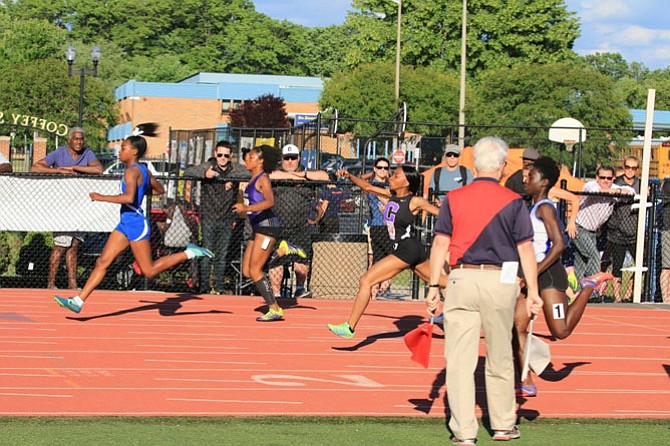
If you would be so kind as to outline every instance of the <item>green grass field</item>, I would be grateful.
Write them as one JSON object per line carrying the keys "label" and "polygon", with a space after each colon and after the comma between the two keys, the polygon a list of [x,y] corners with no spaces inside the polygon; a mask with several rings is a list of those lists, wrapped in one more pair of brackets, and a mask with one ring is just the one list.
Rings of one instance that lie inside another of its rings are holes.
{"label": "green grass field", "polygon": [[[451,444],[444,419],[392,418],[339,418],[301,417],[205,418],[195,417],[134,418],[112,417],[84,418],[28,418],[6,417],[0,419],[1,443],[14,446],[101,445],[286,445],[294,446],[313,445],[329,445],[348,446],[363,445],[406,446],[410,445],[425,446]],[[522,438],[512,441],[513,445],[553,446],[622,445],[667,445],[670,438],[670,420],[645,420],[623,419],[601,420],[547,420],[523,421],[521,425]],[[479,433],[479,445],[495,444],[482,427]]]}

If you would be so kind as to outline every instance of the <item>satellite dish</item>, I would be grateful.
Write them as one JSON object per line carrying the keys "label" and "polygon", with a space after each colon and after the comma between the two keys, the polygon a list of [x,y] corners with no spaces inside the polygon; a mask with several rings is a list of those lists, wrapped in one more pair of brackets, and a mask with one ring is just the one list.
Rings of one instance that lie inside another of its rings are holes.
{"label": "satellite dish", "polygon": [[554,122],[549,129],[548,140],[565,144],[567,151],[571,151],[576,143],[583,143],[586,139],[586,130],[582,123],[576,119],[568,117],[562,118]]}

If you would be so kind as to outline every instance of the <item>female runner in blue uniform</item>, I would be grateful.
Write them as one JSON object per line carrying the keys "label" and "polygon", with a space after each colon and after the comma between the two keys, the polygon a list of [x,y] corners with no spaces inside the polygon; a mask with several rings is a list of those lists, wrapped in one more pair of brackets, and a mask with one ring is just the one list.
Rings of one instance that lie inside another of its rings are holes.
{"label": "female runner in blue uniform", "polygon": [[275,170],[281,160],[281,150],[267,145],[261,145],[252,149],[246,153],[244,159],[246,167],[253,176],[244,191],[244,204],[237,204],[233,206],[234,212],[247,214],[253,231],[253,235],[246,248],[242,264],[242,273],[244,277],[253,280],[257,290],[263,297],[269,308],[266,314],[256,319],[260,322],[278,321],[283,319],[284,313],[274,296],[268,276],[264,273],[263,268],[269,257],[279,236],[281,228],[281,222],[273,211],[274,201],[274,196],[268,174]]}
{"label": "female runner in blue uniform", "polygon": [[[525,190],[532,198],[533,203],[530,212],[534,233],[533,245],[537,263],[539,293],[543,301],[543,311],[547,325],[552,335],[559,339],[564,339],[571,334],[583,315],[589,298],[594,290],[602,283],[613,278],[611,274],[603,272],[581,279],[579,283],[581,290],[570,305],[566,292],[568,285],[567,273],[562,263],[561,256],[566,246],[555,205],[548,197],[549,192],[558,180],[560,172],[558,165],[552,158],[544,156],[537,159],[524,177]],[[526,310],[524,288],[517,301],[515,315],[515,329],[519,341],[518,357],[523,364],[524,351],[527,335],[527,329],[530,319]],[[530,372],[525,382],[521,383],[520,394],[525,397],[533,397],[537,395],[537,388],[533,382]]]}
{"label": "female runner in blue uniform", "polygon": [[[356,327],[370,301],[372,287],[380,283],[391,279],[404,270],[410,268],[424,281],[429,281],[429,264],[428,255],[416,235],[414,224],[417,215],[421,210],[437,216],[439,209],[422,197],[417,195],[420,185],[420,175],[413,167],[398,167],[389,179],[390,189],[377,187],[360,178],[351,175],[345,170],[339,171],[338,175],[346,177],[365,192],[389,198],[384,210],[384,217],[394,249],[392,253],[371,266],[361,278],[358,292],[348,321],[337,325],[328,324],[329,330],[340,337],[352,338]],[[447,276],[442,274],[439,285],[440,289],[445,287]]]}
{"label": "female runner in blue uniform", "polygon": [[119,195],[104,195],[94,192],[89,194],[92,201],[97,201],[121,204],[120,222],[110,235],[96,264],[83,289],[79,295],[69,298],[55,296],[55,300],[59,305],[76,313],[80,312],[85,301],[105,277],[107,270],[114,260],[129,246],[143,275],[150,278],[189,259],[202,256],[213,257],[213,252],[190,243],[184,251],[163,257],[153,261],[150,243],[150,224],[141,206],[146,192],[151,188],[154,193],[160,194],[164,192],[164,188],[138,160],[146,154],[147,146],[146,139],[139,135],[156,136],[157,125],[153,123],[139,124],[133,134],[124,140],[118,155],[120,161],[124,162],[127,167],[121,180]]}

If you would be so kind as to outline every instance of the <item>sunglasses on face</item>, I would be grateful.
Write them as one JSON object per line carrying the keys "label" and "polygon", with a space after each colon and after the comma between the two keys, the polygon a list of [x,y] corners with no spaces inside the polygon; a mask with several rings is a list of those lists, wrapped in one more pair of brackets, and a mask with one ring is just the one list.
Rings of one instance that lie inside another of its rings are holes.
{"label": "sunglasses on face", "polygon": [[221,153],[217,153],[216,156],[218,158],[224,157],[227,158],[231,158],[232,155],[230,154]]}
{"label": "sunglasses on face", "polygon": [[638,170],[638,166],[634,166],[626,165],[625,164],[624,169],[631,170]]}
{"label": "sunglasses on face", "polygon": [[287,160],[294,161],[298,159],[298,156],[296,155],[291,155],[289,156],[284,156],[282,160],[289,161]]}
{"label": "sunglasses on face", "polygon": [[445,157],[459,157],[459,154],[453,152],[449,152],[445,154]]}
{"label": "sunglasses on face", "polygon": [[376,169],[383,170],[389,170],[390,167],[388,166],[375,166]]}
{"label": "sunglasses on face", "polygon": [[599,175],[598,177],[603,180],[607,180],[609,181],[613,180],[613,177],[611,176],[603,176]]}

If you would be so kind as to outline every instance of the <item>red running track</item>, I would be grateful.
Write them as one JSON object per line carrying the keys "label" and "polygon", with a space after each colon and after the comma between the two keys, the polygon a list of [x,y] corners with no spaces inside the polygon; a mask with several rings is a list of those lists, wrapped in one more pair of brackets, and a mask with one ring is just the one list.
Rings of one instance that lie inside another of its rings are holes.
{"label": "red running track", "polygon": [[[256,323],[263,302],[257,297],[233,296],[202,296],[145,292],[95,292],[79,316],[57,306],[48,290],[0,289],[0,415],[79,416],[119,415],[132,416],[176,415],[235,416],[263,415],[384,416],[445,417],[443,339],[441,329],[435,328],[430,367],[426,370],[410,360],[401,336],[419,323],[426,313],[423,302],[372,301],[353,340],[338,339],[326,329],[326,323],[346,320],[351,301],[304,299],[287,308],[285,322]],[[537,379],[539,397],[519,400],[521,417],[670,418],[670,307],[643,305],[610,306],[599,304],[589,306],[574,334],[566,340],[551,343],[553,368]],[[484,397],[482,367],[477,369],[478,400]],[[541,335],[549,332],[540,320],[535,331]]]}

